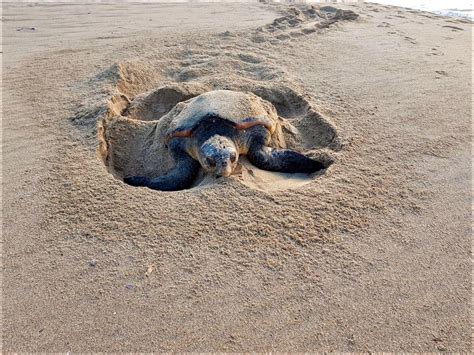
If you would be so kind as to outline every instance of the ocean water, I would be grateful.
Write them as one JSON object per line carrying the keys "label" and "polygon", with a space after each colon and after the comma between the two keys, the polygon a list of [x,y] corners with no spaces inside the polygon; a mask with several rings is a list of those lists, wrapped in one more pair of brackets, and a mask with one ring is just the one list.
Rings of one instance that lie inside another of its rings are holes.
{"label": "ocean water", "polygon": [[274,0],[278,2],[293,3],[325,3],[329,4],[346,3],[355,3],[370,2],[403,7],[426,11],[447,16],[465,18],[474,21],[473,10],[473,0]]}
{"label": "ocean water", "polygon": [[298,2],[321,3],[331,3],[335,4],[340,3],[355,3],[370,2],[398,6],[420,10],[431,12],[438,14],[447,16],[464,18],[474,20],[473,11],[473,0],[305,0],[281,0],[281,2]]}
{"label": "ocean water", "polygon": [[474,1],[470,0],[370,0],[370,2],[406,7],[421,10],[432,12],[438,14],[455,17],[460,17],[474,20],[473,11],[473,5]]}

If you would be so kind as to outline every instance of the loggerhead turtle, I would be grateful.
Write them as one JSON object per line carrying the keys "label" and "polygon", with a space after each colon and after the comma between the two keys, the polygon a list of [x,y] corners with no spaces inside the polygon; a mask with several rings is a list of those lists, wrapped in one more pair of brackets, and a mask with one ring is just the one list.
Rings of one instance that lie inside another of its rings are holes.
{"label": "loggerhead turtle", "polygon": [[230,176],[238,163],[239,155],[246,155],[249,161],[260,169],[288,173],[312,173],[325,168],[323,164],[292,150],[271,148],[269,144],[281,138],[281,122],[272,104],[253,94],[226,90],[216,90],[202,94],[184,102],[178,103],[166,116],[172,115],[168,131],[166,132],[165,141],[170,152],[177,165],[165,175],[154,177],[130,176],[124,178],[124,182],[133,186],[145,186],[152,189],[167,191],[174,191],[189,188],[198,174],[200,167],[217,178]]}

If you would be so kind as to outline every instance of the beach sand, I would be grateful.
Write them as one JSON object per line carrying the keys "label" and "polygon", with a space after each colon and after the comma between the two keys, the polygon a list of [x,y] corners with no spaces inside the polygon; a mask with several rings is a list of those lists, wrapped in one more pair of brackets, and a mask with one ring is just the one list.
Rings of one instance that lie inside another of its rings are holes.
{"label": "beach sand", "polygon": [[[266,3],[244,4],[27,4],[3,3],[3,352],[224,351],[409,351],[471,351],[471,23],[396,7],[368,4],[336,5],[351,12],[329,13],[330,20],[316,8]],[[258,171],[216,180],[203,176],[204,183],[187,191],[165,193],[124,185],[119,176],[127,162],[107,159],[107,148],[155,144],[149,133],[141,136],[141,129],[188,95],[219,88],[250,91],[272,102],[280,115],[299,131],[288,137],[290,147],[334,162],[324,173],[313,177],[293,177]],[[153,111],[130,109],[159,88],[179,87],[153,99]],[[125,117],[123,126],[112,125],[128,112],[136,113],[135,121]],[[115,135],[114,142],[103,132],[105,127]]]}

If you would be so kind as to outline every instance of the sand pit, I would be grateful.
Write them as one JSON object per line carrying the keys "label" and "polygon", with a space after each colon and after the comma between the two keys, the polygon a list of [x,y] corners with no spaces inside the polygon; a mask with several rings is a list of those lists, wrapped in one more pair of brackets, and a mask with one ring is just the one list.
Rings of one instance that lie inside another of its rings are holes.
{"label": "sand pit", "polygon": [[[183,111],[183,107],[195,97],[206,92],[219,89],[219,85],[213,86],[209,81],[205,84],[195,83],[172,83],[157,89],[138,95],[132,100],[122,93],[114,95],[109,101],[107,110],[100,122],[99,135],[100,144],[99,153],[109,172],[119,179],[129,176],[140,176],[153,177],[163,175],[172,168],[175,164],[169,153],[166,143],[166,135],[170,130],[170,123],[178,117],[201,117],[195,113]],[[286,87],[270,87],[248,84],[243,87],[249,92],[258,93],[268,100],[261,100],[261,96],[248,96],[253,101],[234,102],[230,101],[227,110],[225,100],[232,100],[223,94],[218,102],[220,111],[212,107],[200,107],[201,112],[215,112],[224,117],[240,116],[244,117],[271,117],[272,121],[278,122],[277,130],[270,145],[275,148],[302,149],[311,150],[312,156],[317,156],[328,167],[334,160],[326,151],[339,149],[339,139],[333,126],[312,108],[309,102],[300,94]],[[282,174],[266,172],[251,165],[246,159],[242,159],[239,167],[233,177],[247,186],[274,191],[300,186],[322,174]],[[201,176],[193,187],[209,186],[214,179]],[[239,85],[234,85],[229,93],[238,93]],[[123,77],[120,81],[121,88],[128,87]],[[305,134],[300,134],[298,126],[304,128]],[[247,113],[240,108],[250,108]],[[261,107],[256,110],[251,107]],[[322,152],[322,148],[328,149]]]}

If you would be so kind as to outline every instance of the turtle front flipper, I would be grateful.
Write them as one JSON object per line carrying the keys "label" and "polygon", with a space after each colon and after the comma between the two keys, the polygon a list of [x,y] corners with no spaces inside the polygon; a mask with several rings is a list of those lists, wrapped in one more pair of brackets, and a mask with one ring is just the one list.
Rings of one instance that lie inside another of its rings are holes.
{"label": "turtle front flipper", "polygon": [[288,173],[313,173],[323,169],[326,167],[322,163],[297,152],[290,150],[278,150],[267,147],[263,147],[257,150],[249,151],[248,156],[249,161],[257,167],[264,170]]}
{"label": "turtle front flipper", "polygon": [[300,153],[286,149],[274,149],[265,145],[268,140],[268,131],[264,129],[254,129],[251,139],[247,155],[250,162],[260,169],[271,171],[287,173],[313,173],[326,168],[321,162],[312,159]]}
{"label": "turtle front flipper", "polygon": [[176,162],[176,166],[166,174],[161,176],[151,178],[138,176],[125,177],[124,182],[132,186],[141,186],[156,190],[165,191],[176,191],[186,189],[190,187],[194,181],[199,171],[200,166],[199,162],[195,160],[185,152],[178,139],[171,141],[170,150]]}

